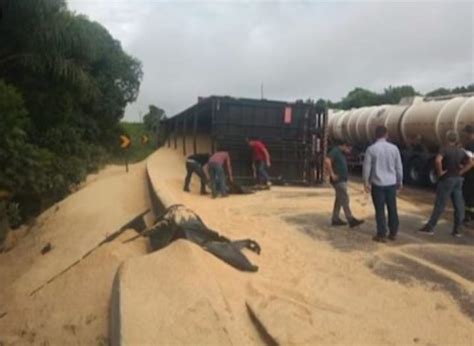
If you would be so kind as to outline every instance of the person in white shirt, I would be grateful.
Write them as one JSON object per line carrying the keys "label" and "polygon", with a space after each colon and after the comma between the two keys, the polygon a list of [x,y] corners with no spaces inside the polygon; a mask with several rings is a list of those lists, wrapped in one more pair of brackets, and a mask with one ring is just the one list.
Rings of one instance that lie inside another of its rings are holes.
{"label": "person in white shirt", "polygon": [[377,232],[373,240],[379,242],[386,242],[387,226],[385,208],[388,210],[388,224],[389,234],[388,238],[393,241],[396,240],[399,226],[399,222],[396,199],[397,191],[402,188],[403,176],[403,169],[400,152],[397,146],[387,141],[388,131],[386,127],[382,126],[378,126],[375,131],[376,142],[369,147],[366,151],[363,167],[363,177],[366,191],[371,193],[376,215]]}

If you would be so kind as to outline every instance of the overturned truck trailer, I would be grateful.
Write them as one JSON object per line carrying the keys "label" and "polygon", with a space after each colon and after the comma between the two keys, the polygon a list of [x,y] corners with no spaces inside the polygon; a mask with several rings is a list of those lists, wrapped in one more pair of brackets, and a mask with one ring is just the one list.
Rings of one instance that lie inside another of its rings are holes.
{"label": "overturned truck trailer", "polygon": [[352,144],[356,152],[360,153],[352,162],[354,166],[361,165],[364,151],[375,139],[375,129],[379,124],[387,127],[389,134],[389,139],[399,147],[401,153],[405,171],[405,178],[407,182],[421,185],[436,185],[437,178],[434,166],[434,159],[439,149],[444,143],[445,135],[448,130],[454,130],[459,134],[462,142],[465,140],[463,130],[467,125],[474,125],[474,93],[428,98],[419,97],[402,100],[400,104],[364,107],[345,111],[330,111],[328,129],[330,141],[345,140]]}
{"label": "overturned truck trailer", "polygon": [[167,136],[167,146],[178,150],[184,155],[206,152],[212,153],[223,149],[230,152],[235,179],[243,183],[252,181],[251,154],[246,142],[246,137],[258,137],[267,145],[272,158],[272,165],[269,171],[273,183],[315,185],[323,182],[323,164],[326,151],[327,136],[326,132],[327,114],[325,109],[319,108],[310,102],[289,102],[212,96],[204,98],[200,98],[196,104],[165,121]]}

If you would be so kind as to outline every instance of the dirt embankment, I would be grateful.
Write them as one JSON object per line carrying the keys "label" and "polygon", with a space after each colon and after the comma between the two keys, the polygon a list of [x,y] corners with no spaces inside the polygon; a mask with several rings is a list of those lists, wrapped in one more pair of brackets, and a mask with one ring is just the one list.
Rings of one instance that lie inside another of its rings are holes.
{"label": "dirt embankment", "polygon": [[147,253],[147,242],[142,238],[132,243],[122,244],[123,240],[137,234],[132,230],[126,230],[113,242],[101,243],[110,235],[118,231],[131,220],[149,208],[148,193],[145,177],[145,164],[141,163],[131,166],[130,173],[126,174],[124,167],[110,166],[96,175],[90,176],[82,188],[41,215],[30,229],[24,231],[23,237],[17,240],[16,246],[8,252],[0,254],[0,345],[40,344],[49,345],[82,344],[109,344],[109,307],[112,283],[117,269],[124,260]]}

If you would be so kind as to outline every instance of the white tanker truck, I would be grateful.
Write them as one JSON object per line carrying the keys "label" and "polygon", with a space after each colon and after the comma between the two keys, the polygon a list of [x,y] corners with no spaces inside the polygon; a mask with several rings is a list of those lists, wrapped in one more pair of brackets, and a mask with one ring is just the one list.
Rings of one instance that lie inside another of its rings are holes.
{"label": "white tanker truck", "polygon": [[330,110],[328,120],[328,134],[330,142],[337,140],[346,140],[352,145],[354,154],[349,161],[351,166],[361,166],[365,149],[374,141],[375,128],[380,125],[386,126],[389,133],[389,139],[399,147],[404,165],[406,182],[422,185],[436,185],[437,178],[434,167],[434,158],[444,140],[447,130],[455,130],[463,138],[463,130],[467,124],[474,125],[474,93],[459,95],[454,95],[447,97],[423,98],[422,97],[406,98],[396,105],[387,105],[373,106],[347,110]]}

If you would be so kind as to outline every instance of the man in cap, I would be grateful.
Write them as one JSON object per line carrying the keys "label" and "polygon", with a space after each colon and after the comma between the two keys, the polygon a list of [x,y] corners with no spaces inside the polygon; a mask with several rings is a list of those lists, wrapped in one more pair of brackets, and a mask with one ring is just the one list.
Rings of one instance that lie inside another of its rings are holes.
{"label": "man in cap", "polygon": [[454,209],[454,223],[451,235],[455,237],[461,237],[460,228],[464,219],[464,203],[462,191],[463,183],[463,175],[472,168],[472,160],[466,152],[457,146],[458,140],[458,134],[451,130],[446,133],[446,141],[447,145],[441,149],[435,160],[435,166],[437,173],[440,178],[437,187],[434,208],[429,220],[418,232],[430,235],[434,235],[434,229],[441,215],[444,211],[448,198],[451,198]]}

